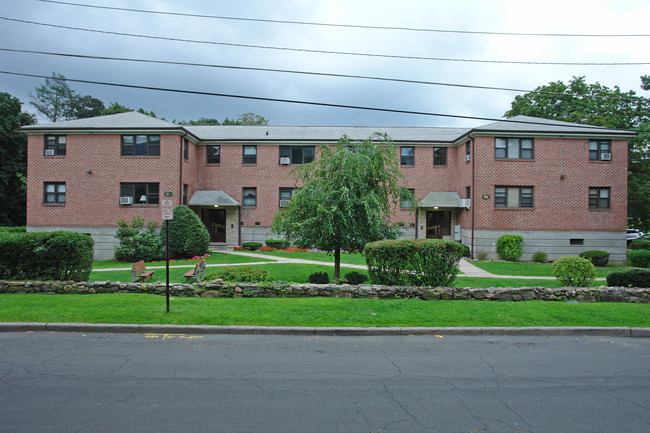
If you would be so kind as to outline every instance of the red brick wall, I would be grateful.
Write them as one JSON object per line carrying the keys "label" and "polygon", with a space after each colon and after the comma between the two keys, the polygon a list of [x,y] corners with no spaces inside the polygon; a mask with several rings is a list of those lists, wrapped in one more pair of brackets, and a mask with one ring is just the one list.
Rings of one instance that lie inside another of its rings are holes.
{"label": "red brick wall", "polygon": [[[159,205],[139,205],[119,206],[120,182],[159,182],[161,195],[165,191],[173,192],[174,203],[177,204],[180,197],[179,184],[178,180],[180,148],[178,135],[161,135],[161,155],[157,157],[120,157],[121,135],[79,135],[67,134],[66,157],[44,157],[43,135],[29,135],[28,143],[27,226],[76,226],[115,227],[117,220],[123,218],[129,220],[137,214],[148,220],[161,221],[161,211]],[[66,182],[66,203],[62,205],[44,205],[43,200],[43,182]],[[87,173],[87,169],[92,169],[92,173]]]}
{"label": "red brick wall", "polygon": [[[534,143],[534,160],[494,160],[494,137],[476,137],[475,142],[476,185],[474,189],[476,230],[568,230],[625,231],[627,226],[627,144],[625,140],[612,140],[612,162],[589,162],[588,140],[569,138],[535,138]],[[534,209],[494,209],[494,185],[519,186],[534,186]],[[611,187],[611,210],[590,210],[588,201],[589,187]],[[483,194],[490,195],[490,200],[480,199]]]}

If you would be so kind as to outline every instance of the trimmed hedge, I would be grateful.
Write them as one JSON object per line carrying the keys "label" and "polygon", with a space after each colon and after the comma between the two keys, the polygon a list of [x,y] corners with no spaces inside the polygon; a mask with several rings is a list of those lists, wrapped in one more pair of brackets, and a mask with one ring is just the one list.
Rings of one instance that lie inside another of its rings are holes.
{"label": "trimmed hedge", "polygon": [[650,287],[650,270],[646,269],[630,269],[632,270],[618,271],[611,272],[607,277],[607,284],[611,287],[628,287],[645,288]]}
{"label": "trimmed hedge", "polygon": [[650,240],[646,239],[637,239],[632,241],[628,247],[629,249],[634,250],[650,250]]}
{"label": "trimmed hedge", "polygon": [[282,240],[267,239],[265,242],[267,246],[278,249],[286,249],[289,245],[288,241]]}
{"label": "trimmed hedge", "polygon": [[580,252],[579,256],[586,259],[590,260],[594,266],[602,267],[607,266],[609,258],[609,253],[605,251],[595,250],[588,251]]}
{"label": "trimmed hedge", "polygon": [[436,239],[418,239],[414,240],[387,240],[370,243],[365,246],[366,260],[368,267],[370,279],[373,284],[390,285],[421,286],[452,286],[458,272],[458,264],[463,254],[463,248],[461,244],[451,241]]}
{"label": "trimmed hedge", "polygon": [[316,272],[311,274],[308,278],[309,283],[314,284],[328,284],[329,282],[329,275],[325,272]]}
{"label": "trimmed hedge", "polygon": [[630,265],[634,267],[645,268],[650,267],[650,250],[642,249],[635,250],[629,251],[628,256],[628,260]]}
{"label": "trimmed hedge", "polygon": [[587,259],[579,257],[566,256],[559,259],[553,263],[552,268],[553,275],[565,286],[580,287],[589,287],[595,278],[595,268],[591,261]]}
{"label": "trimmed hedge", "polygon": [[262,248],[262,243],[258,242],[244,242],[243,244],[242,242],[242,247],[247,250],[253,251],[258,250],[261,246]]}
{"label": "trimmed hedge", "polygon": [[523,237],[519,235],[504,235],[499,237],[497,243],[496,251],[498,255],[502,260],[511,261],[517,261],[522,255],[524,250],[523,245]]}
{"label": "trimmed hedge", "polygon": [[[201,256],[209,252],[210,236],[205,226],[197,214],[184,205],[179,205],[173,209],[173,219],[169,221],[169,252],[170,258],[191,258],[195,256]],[[163,226],[160,234],[163,245],[165,244],[165,230]]]}
{"label": "trimmed hedge", "polygon": [[17,233],[0,236],[0,279],[37,280],[70,280],[83,281],[87,280],[91,272],[94,253],[94,241],[90,236],[74,232],[57,231],[53,232],[41,232]]}

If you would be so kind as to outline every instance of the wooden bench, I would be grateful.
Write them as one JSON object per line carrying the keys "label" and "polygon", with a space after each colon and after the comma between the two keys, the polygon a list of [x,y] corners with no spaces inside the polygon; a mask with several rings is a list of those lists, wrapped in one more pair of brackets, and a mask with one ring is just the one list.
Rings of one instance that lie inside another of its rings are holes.
{"label": "wooden bench", "polygon": [[197,283],[200,282],[201,276],[205,276],[205,272],[206,264],[204,258],[197,263],[193,269],[184,274],[185,279],[187,284],[192,279],[196,279]]}
{"label": "wooden bench", "polygon": [[145,282],[150,279],[154,280],[153,279],[154,273],[156,271],[147,271],[144,261],[140,261],[132,264],[132,282],[142,281]]}

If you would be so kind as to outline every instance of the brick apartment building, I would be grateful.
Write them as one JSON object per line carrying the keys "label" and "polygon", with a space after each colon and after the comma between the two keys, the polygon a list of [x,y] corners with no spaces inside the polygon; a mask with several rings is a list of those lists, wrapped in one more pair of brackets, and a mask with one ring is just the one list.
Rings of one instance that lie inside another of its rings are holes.
{"label": "brick apartment building", "polygon": [[181,126],[134,112],[23,127],[28,136],[27,226],[29,231],[72,230],[93,235],[97,259],[112,257],[116,221],[138,214],[148,220],[162,221],[160,205],[164,192],[171,192],[174,205],[186,204],[198,214],[209,230],[213,246],[230,246],[274,236],[269,230],[274,215],[290,198],[295,185],[288,173],[293,166],[314,160],[319,144],[335,144],[344,133],[353,139],[363,139],[378,131],[390,135],[400,154],[400,166],[407,187],[413,191],[416,203],[402,202],[395,219],[404,223],[404,238],[441,238],[459,241],[471,247],[474,255],[485,250],[494,259],[497,238],[504,234],[521,234],[525,241],[524,259],[530,259],[536,251],[546,252],[550,259],[594,249],[609,251],[611,263],[626,262],[627,192],[627,140],[635,135],[630,132],[520,116],[509,121],[501,121],[474,128],[218,126]]}

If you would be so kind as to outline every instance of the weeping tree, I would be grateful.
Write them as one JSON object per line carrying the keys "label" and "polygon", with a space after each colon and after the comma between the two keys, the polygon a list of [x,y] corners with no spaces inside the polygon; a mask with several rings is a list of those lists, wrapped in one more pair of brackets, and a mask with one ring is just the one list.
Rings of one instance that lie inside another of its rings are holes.
{"label": "weeping tree", "polygon": [[287,241],[305,248],[312,247],[335,254],[335,278],[340,278],[340,251],[361,252],[366,244],[378,240],[396,238],[399,233],[399,226],[391,222],[401,196],[407,196],[410,192],[404,187],[400,187],[399,183],[404,177],[400,171],[397,152],[390,138],[385,134],[375,134],[364,140],[356,143],[344,135],[333,148],[325,145],[319,146],[319,158],[313,162],[296,167],[290,173],[298,186],[289,202],[274,217],[272,231],[283,236]]}

